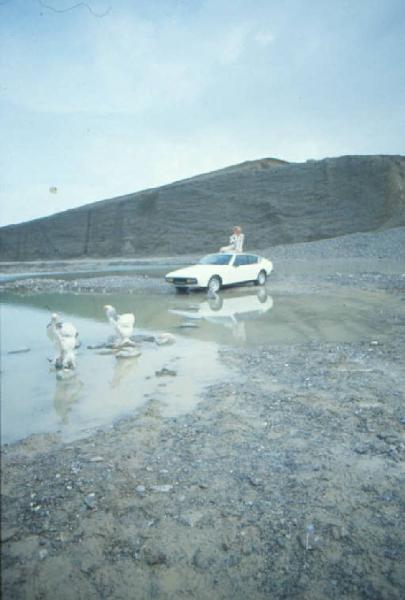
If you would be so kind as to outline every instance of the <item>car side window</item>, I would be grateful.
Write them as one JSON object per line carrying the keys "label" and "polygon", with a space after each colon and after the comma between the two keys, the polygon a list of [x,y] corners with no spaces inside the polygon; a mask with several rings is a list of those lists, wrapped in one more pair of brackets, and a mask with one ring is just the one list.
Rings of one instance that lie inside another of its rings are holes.
{"label": "car side window", "polygon": [[248,264],[257,264],[258,262],[258,257],[254,255],[248,255],[247,257],[248,261]]}
{"label": "car side window", "polygon": [[240,266],[247,265],[248,263],[248,257],[245,255],[240,255],[235,257],[234,266]]}

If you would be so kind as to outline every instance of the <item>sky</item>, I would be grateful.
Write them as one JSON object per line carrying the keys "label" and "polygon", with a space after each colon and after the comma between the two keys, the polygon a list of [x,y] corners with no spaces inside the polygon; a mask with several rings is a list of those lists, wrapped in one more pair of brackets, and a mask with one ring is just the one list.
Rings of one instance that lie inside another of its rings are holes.
{"label": "sky", "polygon": [[405,2],[401,0],[92,0],[0,0],[0,225],[22,222],[99,200],[161,185],[247,160],[274,157],[295,162],[349,154],[405,154]]}

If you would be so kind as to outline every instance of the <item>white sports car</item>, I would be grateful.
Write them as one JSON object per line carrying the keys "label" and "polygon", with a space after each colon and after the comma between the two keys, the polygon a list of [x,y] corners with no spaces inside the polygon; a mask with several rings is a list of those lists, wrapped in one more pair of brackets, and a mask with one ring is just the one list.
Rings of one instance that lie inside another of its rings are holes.
{"label": "white sports car", "polygon": [[271,261],[257,255],[248,253],[237,253],[229,252],[225,253],[210,254],[202,258],[197,264],[168,273],[165,277],[166,281],[174,285],[178,290],[182,290],[190,288],[207,288],[212,292],[217,292],[224,286],[233,285],[248,282],[253,282],[258,285],[264,285],[268,276],[273,269],[273,265]]}

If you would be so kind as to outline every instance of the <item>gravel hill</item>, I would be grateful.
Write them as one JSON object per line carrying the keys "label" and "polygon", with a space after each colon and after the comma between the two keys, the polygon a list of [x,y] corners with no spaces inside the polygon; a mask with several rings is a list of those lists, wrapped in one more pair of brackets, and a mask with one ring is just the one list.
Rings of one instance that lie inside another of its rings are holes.
{"label": "gravel hill", "polygon": [[249,248],[262,249],[277,245],[325,239],[355,233],[405,226],[405,156],[345,156],[297,164],[270,159],[252,161],[157,188],[102,201],[18,225],[0,228],[0,252],[3,261],[74,258],[172,256],[207,252],[225,243],[232,225],[241,224],[246,234]]}

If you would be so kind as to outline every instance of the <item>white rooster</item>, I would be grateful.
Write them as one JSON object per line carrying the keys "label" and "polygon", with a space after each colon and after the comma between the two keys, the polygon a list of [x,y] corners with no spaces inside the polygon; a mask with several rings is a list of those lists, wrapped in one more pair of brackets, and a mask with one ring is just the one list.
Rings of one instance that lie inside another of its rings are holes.
{"label": "white rooster", "polygon": [[110,305],[105,305],[104,308],[107,317],[110,323],[111,323],[118,338],[113,345],[120,347],[126,345],[135,346],[134,342],[130,339],[133,333],[135,318],[134,314],[129,313],[118,315],[114,307]]}
{"label": "white rooster", "polygon": [[53,362],[56,368],[70,369],[74,369],[76,366],[75,349],[80,345],[78,342],[78,333],[73,324],[61,322],[60,316],[56,313],[51,314],[51,320],[47,327],[47,332],[48,336],[55,346],[58,353]]}

